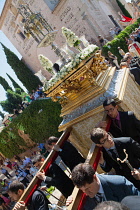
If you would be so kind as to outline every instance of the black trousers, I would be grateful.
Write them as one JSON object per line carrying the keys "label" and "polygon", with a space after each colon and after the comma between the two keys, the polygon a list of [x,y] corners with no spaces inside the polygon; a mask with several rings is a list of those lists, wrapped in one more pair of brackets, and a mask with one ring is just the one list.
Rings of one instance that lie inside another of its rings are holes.
{"label": "black trousers", "polygon": [[29,183],[29,181],[25,176],[24,178],[21,182],[26,186],[24,187],[27,187]]}
{"label": "black trousers", "polygon": [[7,170],[4,174],[7,178],[11,178],[12,177]]}

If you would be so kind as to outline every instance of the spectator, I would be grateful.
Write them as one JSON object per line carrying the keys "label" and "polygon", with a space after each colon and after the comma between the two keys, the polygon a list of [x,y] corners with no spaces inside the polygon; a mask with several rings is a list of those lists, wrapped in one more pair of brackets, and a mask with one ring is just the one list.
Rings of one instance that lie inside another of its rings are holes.
{"label": "spectator", "polygon": [[20,163],[22,163],[22,162],[21,158],[17,155],[14,155],[14,159]]}
{"label": "spectator", "polygon": [[122,31],[120,27],[115,27],[115,34],[117,35]]}
{"label": "spectator", "polygon": [[23,111],[24,109],[24,108],[23,104],[19,104],[18,107],[19,105],[19,109]]}
{"label": "spectator", "polygon": [[13,111],[15,115],[19,115],[19,111],[17,109],[13,109]]}
{"label": "spectator", "polygon": [[5,164],[5,166],[9,168],[11,171],[12,169],[12,164],[10,160],[8,159],[7,159],[4,164]]}
{"label": "spectator", "polygon": [[108,40],[104,38],[100,35],[98,35],[99,45],[101,47],[103,47],[108,41]]}
{"label": "spectator", "polygon": [[134,76],[136,82],[140,85],[140,58],[136,57],[132,57],[130,53],[126,53],[123,59],[122,60],[126,62],[127,62],[127,63],[130,68],[130,74],[131,72]]}
{"label": "spectator", "polygon": [[38,88],[34,93],[33,95],[35,100],[37,100],[40,96],[38,92]]}
{"label": "spectator", "polygon": [[19,168],[15,171],[16,177],[16,179],[24,184],[25,187],[27,187],[29,183],[29,180],[25,177],[28,175],[24,172],[25,171]]}
{"label": "spectator", "polygon": [[24,157],[23,161],[23,165],[24,167],[30,163],[32,163],[31,159],[28,157]]}
{"label": "spectator", "polygon": [[0,170],[1,168],[1,173],[5,175],[8,179],[12,178],[12,177],[8,171],[6,169],[1,167]]}
{"label": "spectator", "polygon": [[119,53],[123,59],[124,55],[125,57],[125,52],[119,47],[118,46]]}
{"label": "spectator", "polygon": [[128,62],[121,62],[120,65],[120,69],[127,68],[129,68],[128,64],[126,63]]}
{"label": "spectator", "polygon": [[108,52],[108,56],[110,61],[112,65],[112,66],[116,66],[118,70],[120,68],[117,60],[117,57],[109,51]]}
{"label": "spectator", "polygon": [[115,30],[112,28],[111,27],[109,32],[111,37],[114,38],[115,34]]}
{"label": "spectator", "polygon": [[140,57],[140,44],[139,43],[134,41],[130,38],[128,40],[128,49],[130,53],[133,57],[136,56]]}

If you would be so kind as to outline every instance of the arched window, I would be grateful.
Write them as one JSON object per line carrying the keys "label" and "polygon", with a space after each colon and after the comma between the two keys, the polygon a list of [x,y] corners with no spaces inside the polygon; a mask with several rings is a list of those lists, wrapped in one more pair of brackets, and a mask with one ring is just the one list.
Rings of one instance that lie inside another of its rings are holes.
{"label": "arched window", "polygon": [[58,4],[59,4],[60,0],[44,0],[44,1],[47,5],[52,12]]}

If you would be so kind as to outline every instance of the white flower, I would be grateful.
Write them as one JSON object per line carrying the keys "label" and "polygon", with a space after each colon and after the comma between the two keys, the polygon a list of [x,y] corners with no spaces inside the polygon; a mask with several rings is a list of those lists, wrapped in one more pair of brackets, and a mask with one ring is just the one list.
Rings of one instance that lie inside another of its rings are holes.
{"label": "white flower", "polygon": [[[60,80],[64,78],[68,73],[72,71],[75,67],[76,66],[83,60],[85,59],[92,54],[98,49],[100,49],[95,45],[89,45],[88,47],[83,50],[81,51],[83,52],[81,52],[75,56],[73,60],[63,67],[58,74],[53,76],[44,86],[45,91],[46,90],[48,90],[52,87]],[[45,64],[45,60],[43,60],[44,62]]]}
{"label": "white flower", "polygon": [[50,72],[50,73],[54,73],[52,71],[53,63],[46,57],[40,54],[38,57],[40,62],[44,69]]}
{"label": "white flower", "polygon": [[74,35],[76,34],[71,31],[71,30],[64,27],[62,27],[62,33],[65,37],[69,46],[72,47],[76,46],[80,44],[80,40],[78,36]]}

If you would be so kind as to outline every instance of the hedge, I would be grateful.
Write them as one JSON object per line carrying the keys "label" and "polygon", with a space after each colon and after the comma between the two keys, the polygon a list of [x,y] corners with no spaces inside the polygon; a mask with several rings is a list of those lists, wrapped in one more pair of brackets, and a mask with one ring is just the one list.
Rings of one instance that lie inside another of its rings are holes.
{"label": "hedge", "polygon": [[50,99],[40,99],[42,100],[37,100],[33,102],[16,118],[10,123],[8,127],[5,127],[1,133],[0,134],[0,150],[5,157],[9,158],[14,157],[12,156],[16,154],[19,154],[24,151],[26,150],[24,149],[20,149],[19,146],[24,146],[28,147],[25,142],[18,134],[18,129],[23,130],[24,130],[24,133],[29,134],[30,139],[36,143],[43,142],[50,136],[56,136],[58,137],[62,134],[58,132],[58,127],[62,120],[60,116],[61,107],[59,103],[55,102],[54,102]]}

